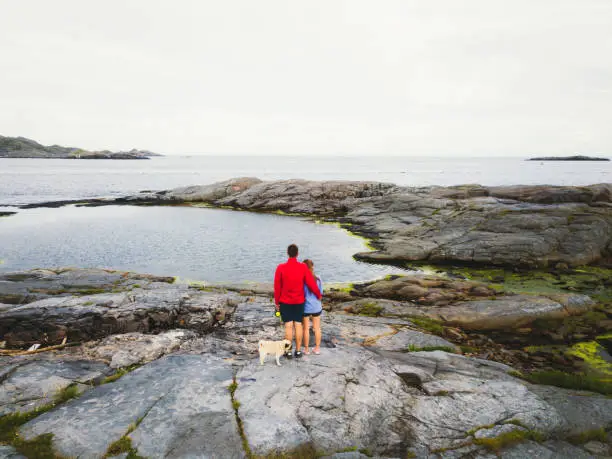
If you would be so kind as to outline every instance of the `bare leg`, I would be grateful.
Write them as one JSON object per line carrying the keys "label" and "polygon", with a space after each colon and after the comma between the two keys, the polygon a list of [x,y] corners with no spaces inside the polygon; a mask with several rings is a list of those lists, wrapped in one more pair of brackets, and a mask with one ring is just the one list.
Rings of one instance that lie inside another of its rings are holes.
{"label": "bare leg", "polygon": [[265,354],[261,353],[260,354],[260,365],[263,365],[264,363],[265,358]]}
{"label": "bare leg", "polygon": [[302,324],[301,322],[294,322],[295,326],[296,342],[296,351],[301,352],[302,344],[303,333],[301,332],[303,331]]}
{"label": "bare leg", "polygon": [[293,322],[287,322],[283,325],[285,325],[285,339],[289,340],[288,341],[292,342],[293,338]]}
{"label": "bare leg", "polygon": [[321,317],[319,316],[314,317],[314,315],[312,319],[313,321],[313,326],[315,338],[315,350],[318,351],[320,350],[321,338],[322,338],[321,327]]}
{"label": "bare leg", "polygon": [[303,326],[303,339],[305,351],[308,353],[309,347],[309,338],[310,322],[309,317],[304,317],[302,322]]}

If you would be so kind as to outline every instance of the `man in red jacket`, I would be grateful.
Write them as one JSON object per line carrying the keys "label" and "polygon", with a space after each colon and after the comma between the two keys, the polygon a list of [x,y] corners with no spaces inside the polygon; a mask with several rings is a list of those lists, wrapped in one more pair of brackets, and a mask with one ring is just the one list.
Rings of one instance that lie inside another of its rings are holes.
{"label": "man in red jacket", "polygon": [[[287,262],[278,265],[275,273],[274,284],[274,296],[276,311],[280,310],[282,320],[285,324],[285,339],[292,341],[294,327],[295,329],[296,346],[294,356],[297,358],[302,357],[301,351],[303,334],[302,325],[305,298],[304,293],[304,284],[320,299],[321,293],[312,274],[306,265],[297,261],[298,248],[295,244],[291,244],[287,250],[289,258]],[[284,355],[289,358],[292,354],[288,353]]]}

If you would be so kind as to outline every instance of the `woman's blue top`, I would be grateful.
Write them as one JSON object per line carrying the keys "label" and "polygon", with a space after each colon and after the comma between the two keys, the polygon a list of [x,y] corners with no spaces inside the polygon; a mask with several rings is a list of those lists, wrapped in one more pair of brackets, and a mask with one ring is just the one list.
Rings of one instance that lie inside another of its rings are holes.
{"label": "woman's blue top", "polygon": [[[317,299],[316,295],[304,284],[305,304],[304,309],[304,313],[317,313],[322,311],[322,305],[321,300]],[[323,292],[322,281],[317,275],[316,279],[317,285],[322,295]]]}

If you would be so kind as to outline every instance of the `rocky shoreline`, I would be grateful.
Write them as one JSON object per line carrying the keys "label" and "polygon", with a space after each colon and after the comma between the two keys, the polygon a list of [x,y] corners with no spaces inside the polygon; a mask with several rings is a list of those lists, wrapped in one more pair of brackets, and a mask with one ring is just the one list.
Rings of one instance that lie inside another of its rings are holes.
{"label": "rocky shoreline", "polygon": [[[178,284],[173,278],[97,269],[40,269],[0,275],[0,393],[0,457],[174,457],[495,458],[588,458],[612,456],[612,184],[583,187],[484,187],[478,186],[410,188],[374,182],[311,182],[299,180],[272,182],[243,178],[206,186],[140,194],[123,198],[79,201],[79,205],[196,205],[300,215],[339,223],[351,231],[370,238],[374,251],[356,255],[360,259],[419,267],[415,275],[393,276],[371,282],[330,287],[324,298],[323,354],[287,361],[277,368],[271,361],[260,367],[255,350],[258,339],[279,339],[283,332],[273,310],[270,285]],[[42,346],[37,351],[25,351],[34,343]]]}
{"label": "rocky shoreline", "polygon": [[612,267],[612,184],[598,184],[582,187],[546,186],[515,186],[485,187],[478,185],[465,185],[453,187],[404,187],[378,182],[360,182],[287,180],[266,182],[255,178],[238,178],[219,183],[155,192],[142,192],[136,195],[119,198],[52,202],[27,205],[21,208],[54,207],[70,204],[93,206],[116,205],[205,205],[242,210],[300,215],[337,222],[354,233],[371,239],[373,251],[356,254],[356,258],[366,261],[397,264],[416,263],[449,264],[463,263],[473,266],[502,266],[527,269],[586,265],[595,263]]}

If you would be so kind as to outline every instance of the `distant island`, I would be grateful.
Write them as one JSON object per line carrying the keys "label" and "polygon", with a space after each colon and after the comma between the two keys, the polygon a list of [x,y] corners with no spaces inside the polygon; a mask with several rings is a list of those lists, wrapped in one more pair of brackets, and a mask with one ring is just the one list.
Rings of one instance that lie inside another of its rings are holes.
{"label": "distant island", "polygon": [[133,149],[129,151],[112,152],[107,150],[99,151],[90,151],[79,148],[58,146],[60,145],[44,146],[33,140],[22,137],[10,137],[0,136],[0,158],[45,158],[68,159],[121,159],[125,160],[140,159],[149,159],[153,156],[164,156],[159,154],[144,150]]}
{"label": "distant island", "polygon": [[547,157],[537,157],[528,159],[528,161],[610,161],[610,158],[591,157],[582,155],[575,155],[573,156],[559,157],[555,156]]}

